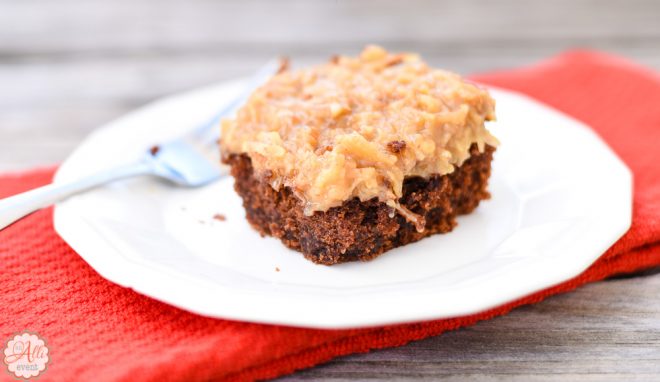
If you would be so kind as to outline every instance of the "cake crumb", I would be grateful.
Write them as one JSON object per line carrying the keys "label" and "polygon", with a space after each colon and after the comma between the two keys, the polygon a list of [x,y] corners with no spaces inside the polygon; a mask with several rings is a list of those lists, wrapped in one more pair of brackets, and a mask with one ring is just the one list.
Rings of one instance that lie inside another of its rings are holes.
{"label": "cake crumb", "polygon": [[160,146],[156,145],[153,145],[149,150],[149,151],[152,156],[156,156],[159,152],[160,150]]}
{"label": "cake crumb", "polygon": [[226,216],[222,214],[218,213],[216,213],[213,217],[214,220],[221,221],[226,221]]}
{"label": "cake crumb", "polygon": [[275,271],[278,272],[280,272],[280,268],[279,267],[275,267]]}

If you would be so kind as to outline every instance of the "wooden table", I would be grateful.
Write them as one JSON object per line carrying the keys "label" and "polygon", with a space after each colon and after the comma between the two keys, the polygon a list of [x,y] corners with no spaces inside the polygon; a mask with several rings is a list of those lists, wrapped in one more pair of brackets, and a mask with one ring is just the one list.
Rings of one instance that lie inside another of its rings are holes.
{"label": "wooden table", "polygon": [[[366,43],[379,43],[390,49],[418,51],[433,64],[464,73],[525,65],[572,47],[589,47],[621,54],[660,70],[660,2],[655,0],[463,1],[366,1],[255,1],[225,2],[206,0],[0,0],[0,172],[60,162],[92,129],[155,98],[232,77],[248,74],[273,55],[288,54],[300,65],[324,60],[334,53],[356,53]],[[397,348],[348,357],[284,378],[289,381],[328,379],[336,380],[386,378],[406,379],[545,380],[660,380],[660,277],[657,270],[630,278],[621,278],[595,284],[475,326]]]}

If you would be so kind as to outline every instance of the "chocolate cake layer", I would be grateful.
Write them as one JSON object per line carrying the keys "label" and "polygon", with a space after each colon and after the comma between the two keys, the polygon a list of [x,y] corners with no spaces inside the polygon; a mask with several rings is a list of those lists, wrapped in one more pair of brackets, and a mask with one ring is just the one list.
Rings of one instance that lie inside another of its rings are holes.
{"label": "chocolate cake layer", "polygon": [[474,144],[470,149],[471,157],[453,172],[442,176],[433,175],[428,179],[417,177],[407,178],[403,185],[403,197],[398,201],[402,206],[426,219],[423,232],[418,232],[414,225],[388,206],[374,198],[364,203],[355,198],[324,212],[316,212],[310,216],[304,215],[302,201],[286,186],[277,191],[271,187],[266,179],[260,179],[254,173],[250,158],[244,154],[225,157],[225,162],[231,166],[231,172],[235,180],[235,190],[242,197],[247,219],[253,227],[263,235],[270,235],[279,239],[287,246],[303,253],[306,258],[316,263],[328,265],[358,260],[365,261],[370,260],[390,249],[413,242],[437,233],[450,232],[456,224],[456,215],[471,213],[481,201],[490,197],[487,188],[494,148],[488,145],[482,154]]}

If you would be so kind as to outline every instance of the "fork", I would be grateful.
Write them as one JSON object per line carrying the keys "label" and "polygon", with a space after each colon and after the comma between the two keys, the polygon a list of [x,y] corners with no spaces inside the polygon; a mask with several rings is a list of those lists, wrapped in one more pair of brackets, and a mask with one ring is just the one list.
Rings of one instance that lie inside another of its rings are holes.
{"label": "fork", "polygon": [[113,181],[139,176],[150,175],[165,179],[178,186],[197,187],[209,184],[224,175],[218,162],[210,160],[212,150],[217,150],[217,139],[219,135],[219,120],[229,115],[244,103],[252,92],[280,69],[284,63],[275,59],[270,61],[254,74],[238,95],[225,105],[221,109],[213,118],[182,137],[150,148],[138,161],[102,171],[92,175],[70,182],[54,183],[0,200],[0,231],[20,219],[40,209],[77,194]]}

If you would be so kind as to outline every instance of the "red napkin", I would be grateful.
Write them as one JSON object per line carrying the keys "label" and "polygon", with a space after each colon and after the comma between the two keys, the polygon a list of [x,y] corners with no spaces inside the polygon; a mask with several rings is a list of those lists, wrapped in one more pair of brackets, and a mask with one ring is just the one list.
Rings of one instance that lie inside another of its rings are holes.
{"label": "red napkin", "polygon": [[[39,380],[140,380],[144,381],[231,380],[245,380],[273,378],[324,362],[341,355],[400,345],[462,327],[503,314],[520,305],[538,302],[549,296],[610,276],[660,265],[660,171],[658,151],[660,140],[660,75],[619,58],[598,53],[577,51],[565,54],[530,68],[499,72],[473,77],[479,81],[524,92],[589,124],[601,135],[630,167],[635,175],[634,216],[631,230],[583,274],[567,282],[488,311],[470,316],[419,323],[354,330],[313,330],[204,318],[156,301],[106,281],[77,256],[52,230],[52,209],[41,211],[0,232],[0,344],[13,333],[28,330],[37,332],[46,340],[50,350],[51,362]],[[0,177],[0,198],[49,182],[54,169],[43,169]],[[4,378],[11,378],[4,371],[0,371]]]}

